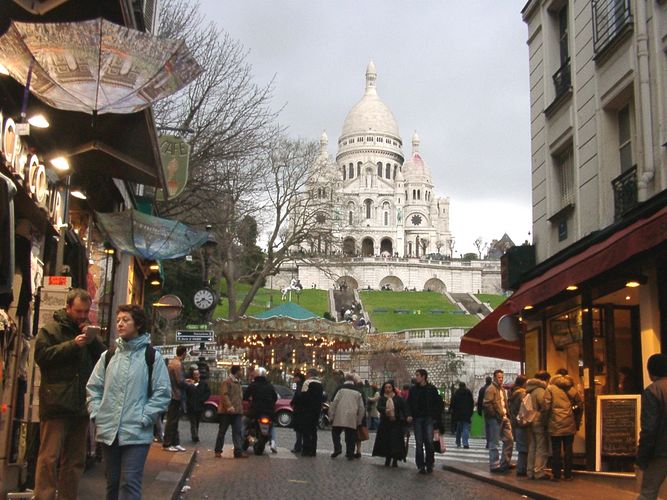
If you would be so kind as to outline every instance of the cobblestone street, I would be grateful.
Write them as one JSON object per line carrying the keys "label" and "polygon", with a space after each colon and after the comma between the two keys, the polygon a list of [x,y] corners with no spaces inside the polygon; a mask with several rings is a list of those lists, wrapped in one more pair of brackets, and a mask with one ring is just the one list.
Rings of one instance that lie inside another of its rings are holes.
{"label": "cobblestone street", "polygon": [[[200,453],[182,499],[265,498],[326,499],[452,498],[461,499],[486,498],[521,498],[517,494],[450,472],[443,471],[441,467],[445,462],[459,457],[466,461],[485,460],[484,443],[476,439],[469,450],[452,450],[453,442],[448,436],[449,451],[444,455],[436,455],[436,467],[432,475],[424,476],[419,475],[414,464],[414,447],[412,445],[407,463],[400,463],[397,469],[384,467],[382,458],[370,456],[375,434],[371,433],[371,439],[363,445],[363,456],[360,460],[348,461],[342,455],[334,460],[329,457],[332,450],[330,431],[318,431],[318,456],[314,458],[296,456],[289,451],[295,441],[292,429],[278,429],[278,454],[267,453],[263,456],[239,460],[232,457],[231,436],[228,430],[222,459],[214,458],[213,448],[218,424],[201,424],[200,441],[196,446]],[[189,448],[195,446],[190,440],[189,423],[183,420],[180,426],[181,444]]]}

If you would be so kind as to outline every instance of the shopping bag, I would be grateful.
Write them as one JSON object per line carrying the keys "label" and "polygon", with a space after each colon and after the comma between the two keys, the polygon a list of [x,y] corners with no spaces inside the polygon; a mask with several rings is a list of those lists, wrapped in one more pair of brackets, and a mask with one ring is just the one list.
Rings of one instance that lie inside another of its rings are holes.
{"label": "shopping bag", "polygon": [[369,431],[367,426],[359,426],[358,428],[358,432],[357,436],[360,441],[365,441],[369,440]]}
{"label": "shopping bag", "polygon": [[434,451],[438,453],[444,454],[446,450],[446,446],[444,436],[436,429],[433,433],[433,443]]}

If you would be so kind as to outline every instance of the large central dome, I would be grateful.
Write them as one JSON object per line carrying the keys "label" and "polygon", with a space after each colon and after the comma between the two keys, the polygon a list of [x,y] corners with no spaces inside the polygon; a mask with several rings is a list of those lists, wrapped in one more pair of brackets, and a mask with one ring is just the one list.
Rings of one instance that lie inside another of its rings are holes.
{"label": "large central dome", "polygon": [[361,100],[356,104],[348,114],[345,119],[342,130],[341,138],[356,134],[363,134],[369,132],[385,134],[390,135],[400,140],[399,128],[396,121],[392,113],[385,103],[378,97],[375,84],[377,76],[373,62],[371,61],[368,66],[366,73],[366,89],[365,94]]}

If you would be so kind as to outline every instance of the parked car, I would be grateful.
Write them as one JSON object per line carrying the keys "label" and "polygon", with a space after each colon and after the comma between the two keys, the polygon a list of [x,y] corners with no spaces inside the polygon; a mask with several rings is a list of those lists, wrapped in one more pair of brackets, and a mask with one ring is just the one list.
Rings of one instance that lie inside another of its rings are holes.
{"label": "parked car", "polygon": [[[292,416],[293,410],[290,404],[294,393],[292,389],[288,387],[279,385],[274,385],[278,398],[275,405],[275,421],[278,426],[283,427],[289,427],[292,423]],[[218,409],[220,401],[220,394],[212,394],[204,404],[204,409],[202,415],[202,421],[207,422],[218,422]],[[243,413],[247,414],[249,406],[249,401],[243,401]],[[243,390],[247,389],[247,384],[243,384]]]}

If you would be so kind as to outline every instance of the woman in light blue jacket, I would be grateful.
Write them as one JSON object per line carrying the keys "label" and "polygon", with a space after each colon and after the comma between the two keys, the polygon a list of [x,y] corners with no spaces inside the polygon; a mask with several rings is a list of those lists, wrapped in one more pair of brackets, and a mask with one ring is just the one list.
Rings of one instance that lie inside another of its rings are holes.
{"label": "woman in light blue jacket", "polygon": [[[140,306],[128,304],[119,306],[116,317],[118,336],[115,347],[102,354],[87,383],[87,409],[96,425],[96,440],[102,444],[106,470],[108,500],[125,499],[140,499],[144,466],[153,436],[153,426],[160,413],[166,411],[169,403],[171,391],[168,373],[161,355],[149,346],[150,340],[149,335],[145,333],[148,321],[144,311]],[[150,368],[152,372],[150,390],[148,386]]]}

